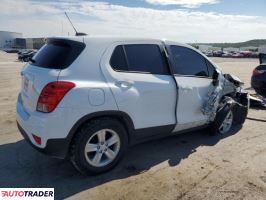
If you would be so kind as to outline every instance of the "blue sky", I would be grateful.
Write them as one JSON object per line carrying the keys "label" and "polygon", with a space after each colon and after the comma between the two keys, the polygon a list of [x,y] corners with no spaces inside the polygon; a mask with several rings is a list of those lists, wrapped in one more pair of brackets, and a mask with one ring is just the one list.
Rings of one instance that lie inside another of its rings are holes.
{"label": "blue sky", "polygon": [[[195,10],[205,12],[216,12],[226,14],[248,15],[261,16],[266,16],[266,0],[220,0],[220,1],[214,4],[204,4],[200,6],[193,9],[191,10]],[[151,4],[147,2],[144,0],[109,0],[105,1],[108,2],[112,4],[121,5],[132,7],[141,7],[159,9],[181,9],[185,7],[181,5],[169,4],[170,5]],[[95,1],[101,2],[101,0],[97,0]]]}
{"label": "blue sky", "polygon": [[262,39],[266,38],[266,0],[96,0],[92,1],[88,0],[52,0],[19,0],[15,1],[7,0],[0,0],[1,5],[0,10],[0,30],[6,30],[22,32],[25,37],[44,37],[58,35],[73,35],[73,31],[63,14],[66,10],[68,12],[75,25],[78,30],[94,35],[136,36],[152,37],[159,38],[167,38],[183,42],[236,42],[254,39]]}

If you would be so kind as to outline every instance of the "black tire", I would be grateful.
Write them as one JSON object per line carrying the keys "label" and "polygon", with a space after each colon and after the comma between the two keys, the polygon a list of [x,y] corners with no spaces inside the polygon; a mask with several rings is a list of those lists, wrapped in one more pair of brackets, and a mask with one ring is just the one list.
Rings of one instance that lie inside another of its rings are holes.
{"label": "black tire", "polygon": [[[87,175],[91,175],[105,172],[112,169],[119,161],[123,155],[126,150],[128,145],[128,141],[127,134],[125,127],[117,120],[110,118],[101,118],[103,119],[98,119],[90,121],[82,126],[75,136],[72,143],[70,153],[70,159],[72,163],[77,170],[83,174]],[[102,167],[96,167],[90,164],[86,159],[84,151],[87,142],[93,134],[102,129],[109,129],[115,131],[118,135],[120,139],[120,148],[117,155],[112,162]]]}
{"label": "black tire", "polygon": [[210,134],[213,135],[224,134],[226,133],[221,133],[220,128],[222,124],[226,118],[228,113],[231,112],[232,112],[233,118],[232,124],[229,131],[226,132],[229,132],[231,130],[234,124],[234,115],[232,99],[229,97],[225,97],[221,102],[219,106],[218,107],[215,119],[214,120],[210,125]]}

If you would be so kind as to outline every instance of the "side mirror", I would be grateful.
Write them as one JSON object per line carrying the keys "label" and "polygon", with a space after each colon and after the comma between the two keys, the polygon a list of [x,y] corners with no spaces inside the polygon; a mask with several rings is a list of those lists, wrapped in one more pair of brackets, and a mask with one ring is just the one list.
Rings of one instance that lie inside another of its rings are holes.
{"label": "side mirror", "polygon": [[214,86],[217,86],[219,83],[219,74],[215,69],[212,77],[213,81],[214,82],[212,82]]}

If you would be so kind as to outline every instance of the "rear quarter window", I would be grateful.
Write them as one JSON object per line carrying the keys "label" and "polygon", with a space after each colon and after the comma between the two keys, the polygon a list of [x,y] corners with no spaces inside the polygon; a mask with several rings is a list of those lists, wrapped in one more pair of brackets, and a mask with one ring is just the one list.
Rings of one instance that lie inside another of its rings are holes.
{"label": "rear quarter window", "polygon": [[47,42],[38,52],[33,58],[31,64],[40,67],[54,69],[64,69],[71,65],[77,57],[78,57],[85,47],[85,44],[80,42],[68,40],[63,40],[51,39],[47,41]]}

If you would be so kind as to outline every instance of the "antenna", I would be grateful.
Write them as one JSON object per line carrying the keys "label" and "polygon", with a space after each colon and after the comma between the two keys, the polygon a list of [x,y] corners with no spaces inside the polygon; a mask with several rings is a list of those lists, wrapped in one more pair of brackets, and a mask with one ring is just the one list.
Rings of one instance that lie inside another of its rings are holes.
{"label": "antenna", "polygon": [[85,33],[77,32],[77,31],[74,26],[67,14],[65,11],[65,14],[67,18],[75,32],[75,35],[78,36],[84,36],[88,34]]}

